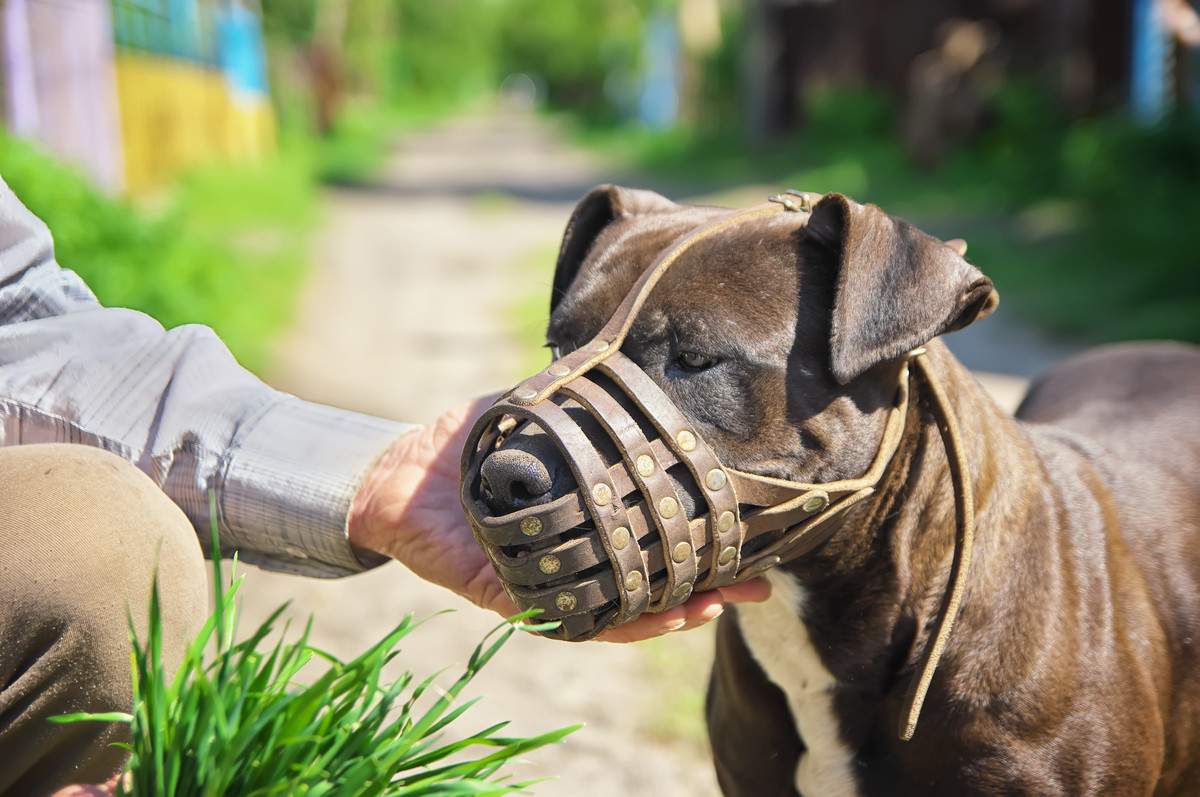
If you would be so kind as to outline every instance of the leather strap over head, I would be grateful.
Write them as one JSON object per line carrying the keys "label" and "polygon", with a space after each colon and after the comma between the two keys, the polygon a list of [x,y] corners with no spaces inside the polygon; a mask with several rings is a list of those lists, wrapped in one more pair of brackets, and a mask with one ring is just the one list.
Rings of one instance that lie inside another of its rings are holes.
{"label": "leather strap over head", "polygon": [[[790,192],[754,208],[732,213],[683,235],[653,261],[594,339],[521,383],[483,414],[472,430],[462,455],[462,501],[478,541],[487,553],[511,599],[523,609],[536,608],[562,625],[548,636],[581,641],[648,611],[660,612],[686,601],[693,593],[743,581],[818,548],[838,527],[828,521],[874,493],[901,443],[910,399],[910,362],[915,362],[923,380],[931,385],[935,409],[952,465],[960,530],[948,593],[934,638],[908,700],[900,737],[911,738],[924,697],[953,625],[970,559],[973,525],[969,477],[953,417],[920,350],[898,363],[895,395],[874,461],[860,478],[820,484],[787,481],[726,468],[683,413],[642,369],[620,351],[642,305],[667,270],[692,246],[743,223],[782,212],[807,213],[820,195]],[[551,501],[493,517],[483,497],[482,461],[529,424],[552,440],[575,478],[576,489]],[[696,510],[689,518],[680,485],[685,485]]]}

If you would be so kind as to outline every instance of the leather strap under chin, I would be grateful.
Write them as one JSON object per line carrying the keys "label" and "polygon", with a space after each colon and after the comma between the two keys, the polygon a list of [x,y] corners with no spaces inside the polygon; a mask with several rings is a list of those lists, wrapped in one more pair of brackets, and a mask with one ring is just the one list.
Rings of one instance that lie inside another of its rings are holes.
{"label": "leather strap under chin", "polygon": [[[791,192],[763,205],[725,216],[684,235],[664,251],[638,279],[607,324],[593,340],[524,381],[485,412],[470,433],[462,458],[462,501],[475,533],[511,598],[523,609],[540,608],[545,618],[561,620],[558,638],[581,641],[648,611],[659,612],[686,601],[693,593],[743,581],[818,548],[839,526],[828,521],[875,493],[901,443],[909,407],[912,367],[929,388],[931,404],[947,454],[955,496],[957,535],[950,575],[934,633],[905,702],[899,737],[912,738],[927,690],[957,616],[971,557],[974,525],[970,475],[954,414],[921,348],[897,363],[896,390],[875,458],[865,474],[856,479],[819,484],[782,480],[726,468],[682,412],[651,377],[621,352],[621,346],[645,300],[666,271],[693,245],[742,223],[782,212],[807,214],[820,195]],[[484,458],[529,423],[551,438],[569,466],[578,488],[557,499],[501,516],[491,516],[484,499],[481,469]],[[699,499],[695,515],[689,519],[676,484],[690,481]]]}

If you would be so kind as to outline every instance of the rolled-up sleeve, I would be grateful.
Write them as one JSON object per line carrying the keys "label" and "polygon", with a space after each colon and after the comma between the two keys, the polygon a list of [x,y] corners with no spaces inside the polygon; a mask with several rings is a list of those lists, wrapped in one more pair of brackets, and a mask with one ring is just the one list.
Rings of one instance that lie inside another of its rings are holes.
{"label": "rolled-up sleeve", "polygon": [[350,505],[366,471],[387,446],[413,426],[310,403],[270,388],[239,366],[210,328],[186,325],[168,331],[148,316],[130,310],[103,307],[78,276],[56,264],[50,232],[0,180],[0,445],[63,442],[99,446],[128,459],[151,477],[189,517],[207,548],[210,521],[208,493],[215,494],[221,548],[259,566],[314,576],[345,576],[382,560],[352,549],[346,526]]}

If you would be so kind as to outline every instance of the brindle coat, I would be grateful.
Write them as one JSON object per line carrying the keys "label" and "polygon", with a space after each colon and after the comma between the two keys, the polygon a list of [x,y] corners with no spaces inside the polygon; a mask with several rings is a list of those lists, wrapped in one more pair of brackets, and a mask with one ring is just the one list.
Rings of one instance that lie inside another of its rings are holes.
{"label": "brindle coat", "polygon": [[[962,428],[975,486],[977,540],[963,606],[912,742],[896,739],[902,703],[927,643],[947,579],[955,531],[953,499],[944,449],[918,382],[904,441],[877,495],[842,516],[840,529],[821,549],[784,566],[804,590],[803,627],[834,682],[832,703],[839,736],[852,755],[854,788],[859,794],[1187,794],[1200,789],[1200,349],[1178,344],[1137,344],[1100,348],[1054,369],[1035,383],[1014,418],[1001,411],[943,345],[935,340],[927,348]],[[639,315],[624,348],[693,421],[724,463],[739,469],[812,483],[859,476],[875,454],[894,383],[897,356],[989,312],[996,302],[990,281],[946,245],[877,209],[834,195],[818,203],[806,227],[795,213],[753,222],[693,248],[668,272]],[[649,192],[601,186],[580,202],[567,229],[555,277],[548,340],[563,352],[591,339],[641,272],[675,237],[724,211],[678,205]],[[740,797],[794,794],[795,768],[806,750],[781,691],[768,680],[742,640],[736,611],[721,617],[707,713],[717,773],[725,794]],[[531,500],[540,501],[571,487],[569,474],[538,441],[514,441],[537,454],[536,473],[518,474]]]}

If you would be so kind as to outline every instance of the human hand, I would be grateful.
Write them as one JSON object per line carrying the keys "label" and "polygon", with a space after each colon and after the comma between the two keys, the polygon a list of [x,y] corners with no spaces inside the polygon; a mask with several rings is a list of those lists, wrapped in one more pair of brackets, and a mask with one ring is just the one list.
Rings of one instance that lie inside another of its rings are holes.
{"label": "human hand", "polygon": [[[447,412],[429,426],[400,437],[370,470],[352,505],[349,521],[349,539],[354,545],[395,558],[420,577],[455,592],[479,606],[508,617],[520,611],[507,596],[487,556],[476,541],[466,521],[460,503],[459,457],[473,422],[494,400],[489,396]],[[629,623],[605,631],[596,639],[612,642],[632,642],[699,626],[718,617],[727,603],[764,601],[770,594],[769,584],[761,578],[716,590],[698,593],[685,603],[662,613],[645,613]]]}

